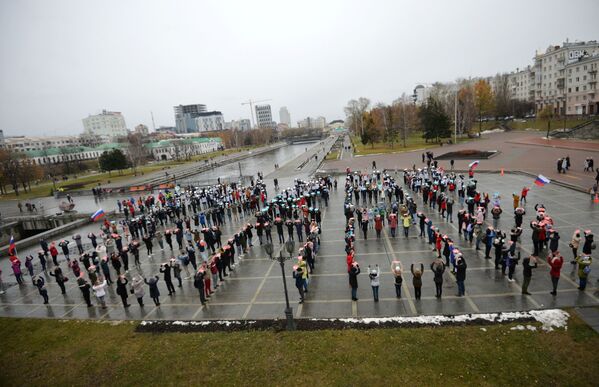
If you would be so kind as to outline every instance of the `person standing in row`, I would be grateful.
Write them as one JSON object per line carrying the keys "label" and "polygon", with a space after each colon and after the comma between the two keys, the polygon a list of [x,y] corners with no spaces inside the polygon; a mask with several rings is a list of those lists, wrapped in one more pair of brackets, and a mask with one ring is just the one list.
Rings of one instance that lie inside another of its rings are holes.
{"label": "person standing in row", "polygon": [[422,275],[424,270],[424,266],[421,262],[419,270],[418,268],[414,269],[414,264],[411,264],[411,271],[413,275],[413,284],[415,295],[415,299],[420,301],[421,297],[422,277]]}
{"label": "person standing in row", "polygon": [[357,277],[360,273],[360,269],[358,264],[357,262],[353,262],[351,268],[349,272],[349,284],[351,288],[351,293],[352,301],[358,301],[357,294],[358,286],[358,282]]}
{"label": "person standing in row", "polygon": [[66,294],[65,284],[63,283],[67,281],[67,277],[64,276],[62,270],[60,266],[56,266],[53,271],[53,272],[48,273],[52,276],[56,278],[55,279],[61,290],[61,294]]}
{"label": "person standing in row", "polygon": [[560,277],[562,267],[564,262],[563,257],[559,254],[558,250],[554,255],[548,257],[548,262],[551,268],[550,273],[553,289],[550,293],[554,296],[558,295],[557,294],[557,288]]}
{"label": "person standing in row", "polygon": [[300,299],[299,304],[303,304],[305,295],[304,291],[304,287],[303,270],[301,266],[294,266],[293,277],[295,280],[295,286],[297,287],[300,297]]}
{"label": "person standing in row", "polygon": [[48,299],[48,293],[46,288],[44,279],[41,276],[37,275],[34,280],[34,284],[38,289],[39,294],[43,297],[44,302],[42,303],[47,304],[49,303]]}
{"label": "person standing in row", "polygon": [[132,287],[133,293],[137,300],[140,306],[140,307],[144,307],[143,298],[145,294],[144,285],[144,279],[138,274],[133,277],[132,282]]}
{"label": "person standing in row", "polygon": [[378,264],[374,268],[368,267],[369,269],[369,276],[373,293],[374,301],[374,302],[378,302],[379,300],[380,275],[380,270]]}
{"label": "person standing in row", "polygon": [[532,295],[528,291],[528,287],[531,281],[532,275],[532,269],[537,268],[538,264],[537,263],[537,258],[533,256],[524,258],[522,263],[523,267],[523,277],[522,290],[522,294],[527,295]]}
{"label": "person standing in row", "polygon": [[154,301],[156,306],[160,306],[160,299],[159,301],[160,293],[157,284],[159,280],[159,278],[156,274],[156,276],[152,277],[148,280],[149,279],[144,279],[144,281],[149,287],[150,292],[150,296],[153,300]]}
{"label": "person standing in row", "polygon": [[399,261],[394,261],[393,260],[391,269],[394,276],[394,280],[396,295],[397,298],[401,298],[401,289],[403,281],[402,275],[402,271],[401,262]]}
{"label": "person standing in row", "polygon": [[105,287],[106,289],[107,283],[105,279],[101,281],[98,279],[93,287],[95,294],[99,301],[103,310],[107,308],[105,300],[106,292]]}
{"label": "person standing in row", "polygon": [[91,302],[90,292],[91,286],[88,281],[84,278],[84,274],[82,273],[81,273],[77,280],[77,283],[80,290],[87,305],[87,307],[91,307],[93,306]]}
{"label": "person standing in row", "polygon": [[128,284],[128,279],[124,276],[126,275],[120,275],[117,279],[116,283],[117,283],[116,293],[120,296],[124,307],[127,308],[131,305],[127,303],[128,296],[128,290],[126,285]]}
{"label": "person standing in row", "polygon": [[458,289],[458,293],[457,296],[460,297],[465,296],[465,284],[467,264],[461,253],[456,255],[455,259],[456,263],[456,281]]}
{"label": "person standing in row", "polygon": [[445,269],[445,264],[442,259],[438,258],[431,263],[430,267],[434,274],[434,281],[436,289],[436,298],[441,298],[442,294],[443,276]]}

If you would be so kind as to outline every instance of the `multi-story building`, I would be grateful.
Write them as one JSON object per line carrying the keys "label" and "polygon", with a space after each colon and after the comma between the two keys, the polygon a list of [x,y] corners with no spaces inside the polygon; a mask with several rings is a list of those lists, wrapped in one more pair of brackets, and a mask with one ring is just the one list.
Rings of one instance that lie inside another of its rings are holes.
{"label": "multi-story building", "polygon": [[197,129],[196,132],[218,131],[224,129],[224,119],[222,113],[219,111],[213,111],[211,112],[198,113],[195,119],[195,125]]}
{"label": "multi-story building", "polygon": [[84,132],[88,134],[92,134],[104,137],[112,138],[126,136],[128,133],[123,115],[119,112],[114,112],[103,110],[101,114],[91,115],[83,119]]}
{"label": "multi-story building", "polygon": [[285,124],[289,127],[291,123],[290,113],[289,112],[287,108],[288,107],[281,107],[279,111],[279,123]]}
{"label": "multi-story building", "polygon": [[597,86],[597,73],[599,66],[599,53],[594,55],[585,55],[571,62],[566,66],[567,98],[566,104],[568,115],[594,115],[599,114],[599,90]]}
{"label": "multi-story building", "polygon": [[274,128],[275,126],[272,117],[271,106],[267,104],[263,105],[256,105],[255,108],[257,123],[258,128]]}
{"label": "multi-story building", "polygon": [[327,123],[325,117],[320,116],[318,117],[306,117],[304,120],[298,121],[298,127],[301,128],[306,128],[323,129],[326,127]]}
{"label": "multi-story building", "polygon": [[415,87],[414,92],[415,98],[415,102],[417,105],[421,105],[425,103],[430,96],[431,95],[432,87],[428,85],[424,85],[420,84]]}
{"label": "multi-story building", "polygon": [[516,69],[516,71],[509,74],[508,77],[508,87],[512,98],[517,100],[526,101],[534,101],[534,79],[533,72],[531,72],[531,67],[527,66],[526,68],[522,69]]}
{"label": "multi-story building", "polygon": [[206,105],[202,104],[193,104],[191,105],[179,105],[174,107],[175,119],[176,125],[176,129],[177,133],[189,133],[198,132],[197,122],[196,122],[195,118],[199,117],[199,114],[206,112]]}
{"label": "multi-story building", "polygon": [[233,120],[229,122],[225,122],[225,129],[241,131],[246,131],[251,130],[251,123],[249,119],[241,119],[237,120]]}
{"label": "multi-story building", "polygon": [[0,148],[3,148],[5,144],[5,142],[3,130],[0,130]]}
{"label": "multi-story building", "polygon": [[197,155],[215,151],[222,149],[222,141],[220,137],[188,137],[190,138],[162,140],[150,143],[146,145],[155,161],[178,159],[183,159]]}
{"label": "multi-story building", "polygon": [[21,152],[36,151],[51,148],[74,147],[85,145],[80,136],[53,136],[49,137],[29,136],[12,136],[5,138],[5,144],[6,148],[15,152]]}
{"label": "multi-story building", "polygon": [[[589,74],[582,74],[580,67],[576,64],[580,58],[591,57],[599,54],[599,44],[596,40],[586,42],[565,42],[560,46],[551,46],[543,53],[537,53],[534,58],[534,69],[533,69],[535,80],[534,86],[535,92],[535,103],[538,112],[546,106],[551,106],[555,114],[559,115],[568,114],[587,114],[589,113],[582,113],[582,105],[586,105],[579,101],[580,113],[576,113],[575,108],[567,109],[568,98],[568,89],[573,90],[577,87],[581,88],[584,76]],[[574,82],[577,86],[572,89]],[[578,73],[575,71],[578,66]]]}

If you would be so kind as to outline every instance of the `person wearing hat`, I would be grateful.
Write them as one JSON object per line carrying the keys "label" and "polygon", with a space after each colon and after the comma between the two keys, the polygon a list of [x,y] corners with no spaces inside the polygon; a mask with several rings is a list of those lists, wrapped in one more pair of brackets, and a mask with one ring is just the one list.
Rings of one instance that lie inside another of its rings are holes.
{"label": "person wearing hat", "polygon": [[401,262],[399,261],[393,261],[391,264],[391,270],[394,276],[394,284],[397,298],[401,298],[401,289],[403,281],[402,275],[402,271]]}
{"label": "person wearing hat", "polygon": [[578,290],[584,291],[586,287],[587,283],[587,278],[591,271],[592,258],[588,255],[584,254],[577,257],[576,261],[578,264],[578,269],[577,273],[579,278],[579,285]]}
{"label": "person wearing hat", "polygon": [[414,264],[411,264],[411,272],[413,276],[413,284],[415,295],[415,299],[420,301],[421,297],[422,277],[424,268],[424,264],[420,263],[420,268],[414,268]]}
{"label": "person wearing hat", "polygon": [[572,238],[568,246],[572,249],[573,257],[571,264],[576,264],[576,259],[578,255],[578,250],[580,246],[581,238],[580,229],[579,231],[578,229],[574,231]]}
{"label": "person wearing hat", "polygon": [[373,268],[371,268],[370,265],[368,266],[369,276],[370,281],[373,293],[374,301],[374,302],[378,302],[379,300],[380,275],[380,270],[378,264]]}

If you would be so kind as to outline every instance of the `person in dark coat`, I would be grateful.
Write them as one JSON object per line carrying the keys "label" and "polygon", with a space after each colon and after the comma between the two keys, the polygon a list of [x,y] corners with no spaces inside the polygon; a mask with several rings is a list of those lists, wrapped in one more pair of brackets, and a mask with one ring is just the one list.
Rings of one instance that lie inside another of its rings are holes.
{"label": "person in dark coat", "polygon": [[304,301],[304,287],[303,270],[301,267],[297,266],[298,267],[294,267],[294,270],[292,275],[295,280],[295,284],[298,290],[300,297],[299,305],[300,303],[301,305]]}
{"label": "person in dark coat", "polygon": [[171,295],[176,292],[174,286],[172,282],[171,271],[171,266],[167,263],[163,263],[160,268],[160,272],[164,274],[164,280],[167,286],[167,290],[169,291],[169,295]]}
{"label": "person in dark coat", "polygon": [[462,255],[463,254],[459,254],[455,257],[456,263],[456,279],[458,290],[457,297],[461,297],[465,295],[465,288],[464,283],[466,278],[466,274],[467,264],[465,260]]}
{"label": "person in dark coat", "polygon": [[49,303],[48,299],[48,295],[44,280],[40,275],[36,276],[33,282],[36,287],[38,288],[39,294],[43,297],[44,301],[44,305]]}
{"label": "person in dark coat", "polygon": [[127,301],[128,297],[128,293],[127,286],[128,282],[127,278],[123,275],[120,275],[117,280],[116,283],[117,284],[116,293],[121,297],[123,304],[124,307],[126,308],[130,306]]}
{"label": "person in dark coat", "polygon": [[77,280],[78,286],[88,307],[89,307],[93,306],[91,302],[90,292],[91,286],[88,281],[86,281],[82,274]]}
{"label": "person in dark coat", "polygon": [[358,284],[357,277],[360,273],[360,268],[357,262],[354,262],[349,272],[349,284],[351,288],[352,301],[356,301],[358,300],[357,295]]}
{"label": "person in dark coat", "polygon": [[522,263],[523,267],[523,277],[522,290],[522,294],[527,295],[532,295],[528,291],[528,287],[531,281],[532,275],[532,269],[538,266],[536,258],[537,257],[532,256],[524,258]]}
{"label": "person in dark coat", "polygon": [[424,270],[424,266],[421,262],[420,265],[420,269],[414,269],[414,264],[411,264],[411,271],[413,275],[413,283],[415,294],[415,299],[420,301],[421,295],[422,279],[422,275]]}
{"label": "person in dark coat", "polygon": [[441,298],[442,294],[443,276],[445,269],[445,264],[442,260],[438,258],[430,265],[431,269],[434,274],[434,281],[436,289],[436,298]]}
{"label": "person in dark coat", "polygon": [[66,282],[66,277],[64,277],[62,270],[60,266],[56,266],[53,271],[54,272],[50,272],[51,276],[55,277],[56,281],[60,288],[62,294],[66,294],[66,288],[65,290],[64,282]]}
{"label": "person in dark coat", "polygon": [[159,301],[160,293],[157,284],[160,278],[156,275],[148,280],[144,278],[144,282],[149,286],[150,296],[153,300],[154,301],[156,306],[160,306],[160,299]]}
{"label": "person in dark coat", "polygon": [[197,288],[200,296],[201,304],[204,305],[206,304],[205,291],[205,286],[204,282],[205,272],[202,268],[196,272],[196,273],[194,277],[194,287]]}

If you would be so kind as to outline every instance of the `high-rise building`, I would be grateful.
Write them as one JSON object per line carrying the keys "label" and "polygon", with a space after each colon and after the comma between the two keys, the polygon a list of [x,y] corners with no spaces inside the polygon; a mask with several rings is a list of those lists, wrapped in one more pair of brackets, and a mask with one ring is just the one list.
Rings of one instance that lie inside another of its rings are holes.
{"label": "high-rise building", "polygon": [[195,127],[197,128],[196,132],[219,131],[224,129],[224,119],[222,113],[219,111],[208,112],[198,113],[195,119]]}
{"label": "high-rise building", "polygon": [[84,133],[91,134],[111,138],[115,137],[126,136],[128,133],[123,115],[119,112],[114,112],[103,110],[101,114],[94,115],[90,115],[86,118],[83,119]]}
{"label": "high-rise building", "polygon": [[225,129],[235,130],[240,131],[246,131],[251,130],[251,123],[249,119],[240,119],[238,120],[233,120],[229,122],[225,122]]}
{"label": "high-rise building", "polygon": [[275,127],[274,123],[272,119],[271,106],[267,104],[263,105],[256,105],[255,108],[257,123],[258,128],[273,128]]}
{"label": "high-rise building", "polygon": [[285,124],[288,126],[290,126],[291,122],[290,114],[287,108],[288,107],[281,107],[279,111],[279,123]]}
{"label": "high-rise building", "polygon": [[202,104],[194,104],[190,105],[179,105],[174,107],[175,118],[177,133],[191,133],[199,131],[196,123],[195,118],[199,117],[199,114],[206,112],[206,105]]}
{"label": "high-rise building", "polygon": [[534,101],[534,77],[529,65],[525,69],[516,69],[516,71],[508,74],[508,89],[509,89],[511,98],[518,100],[525,101]]}

